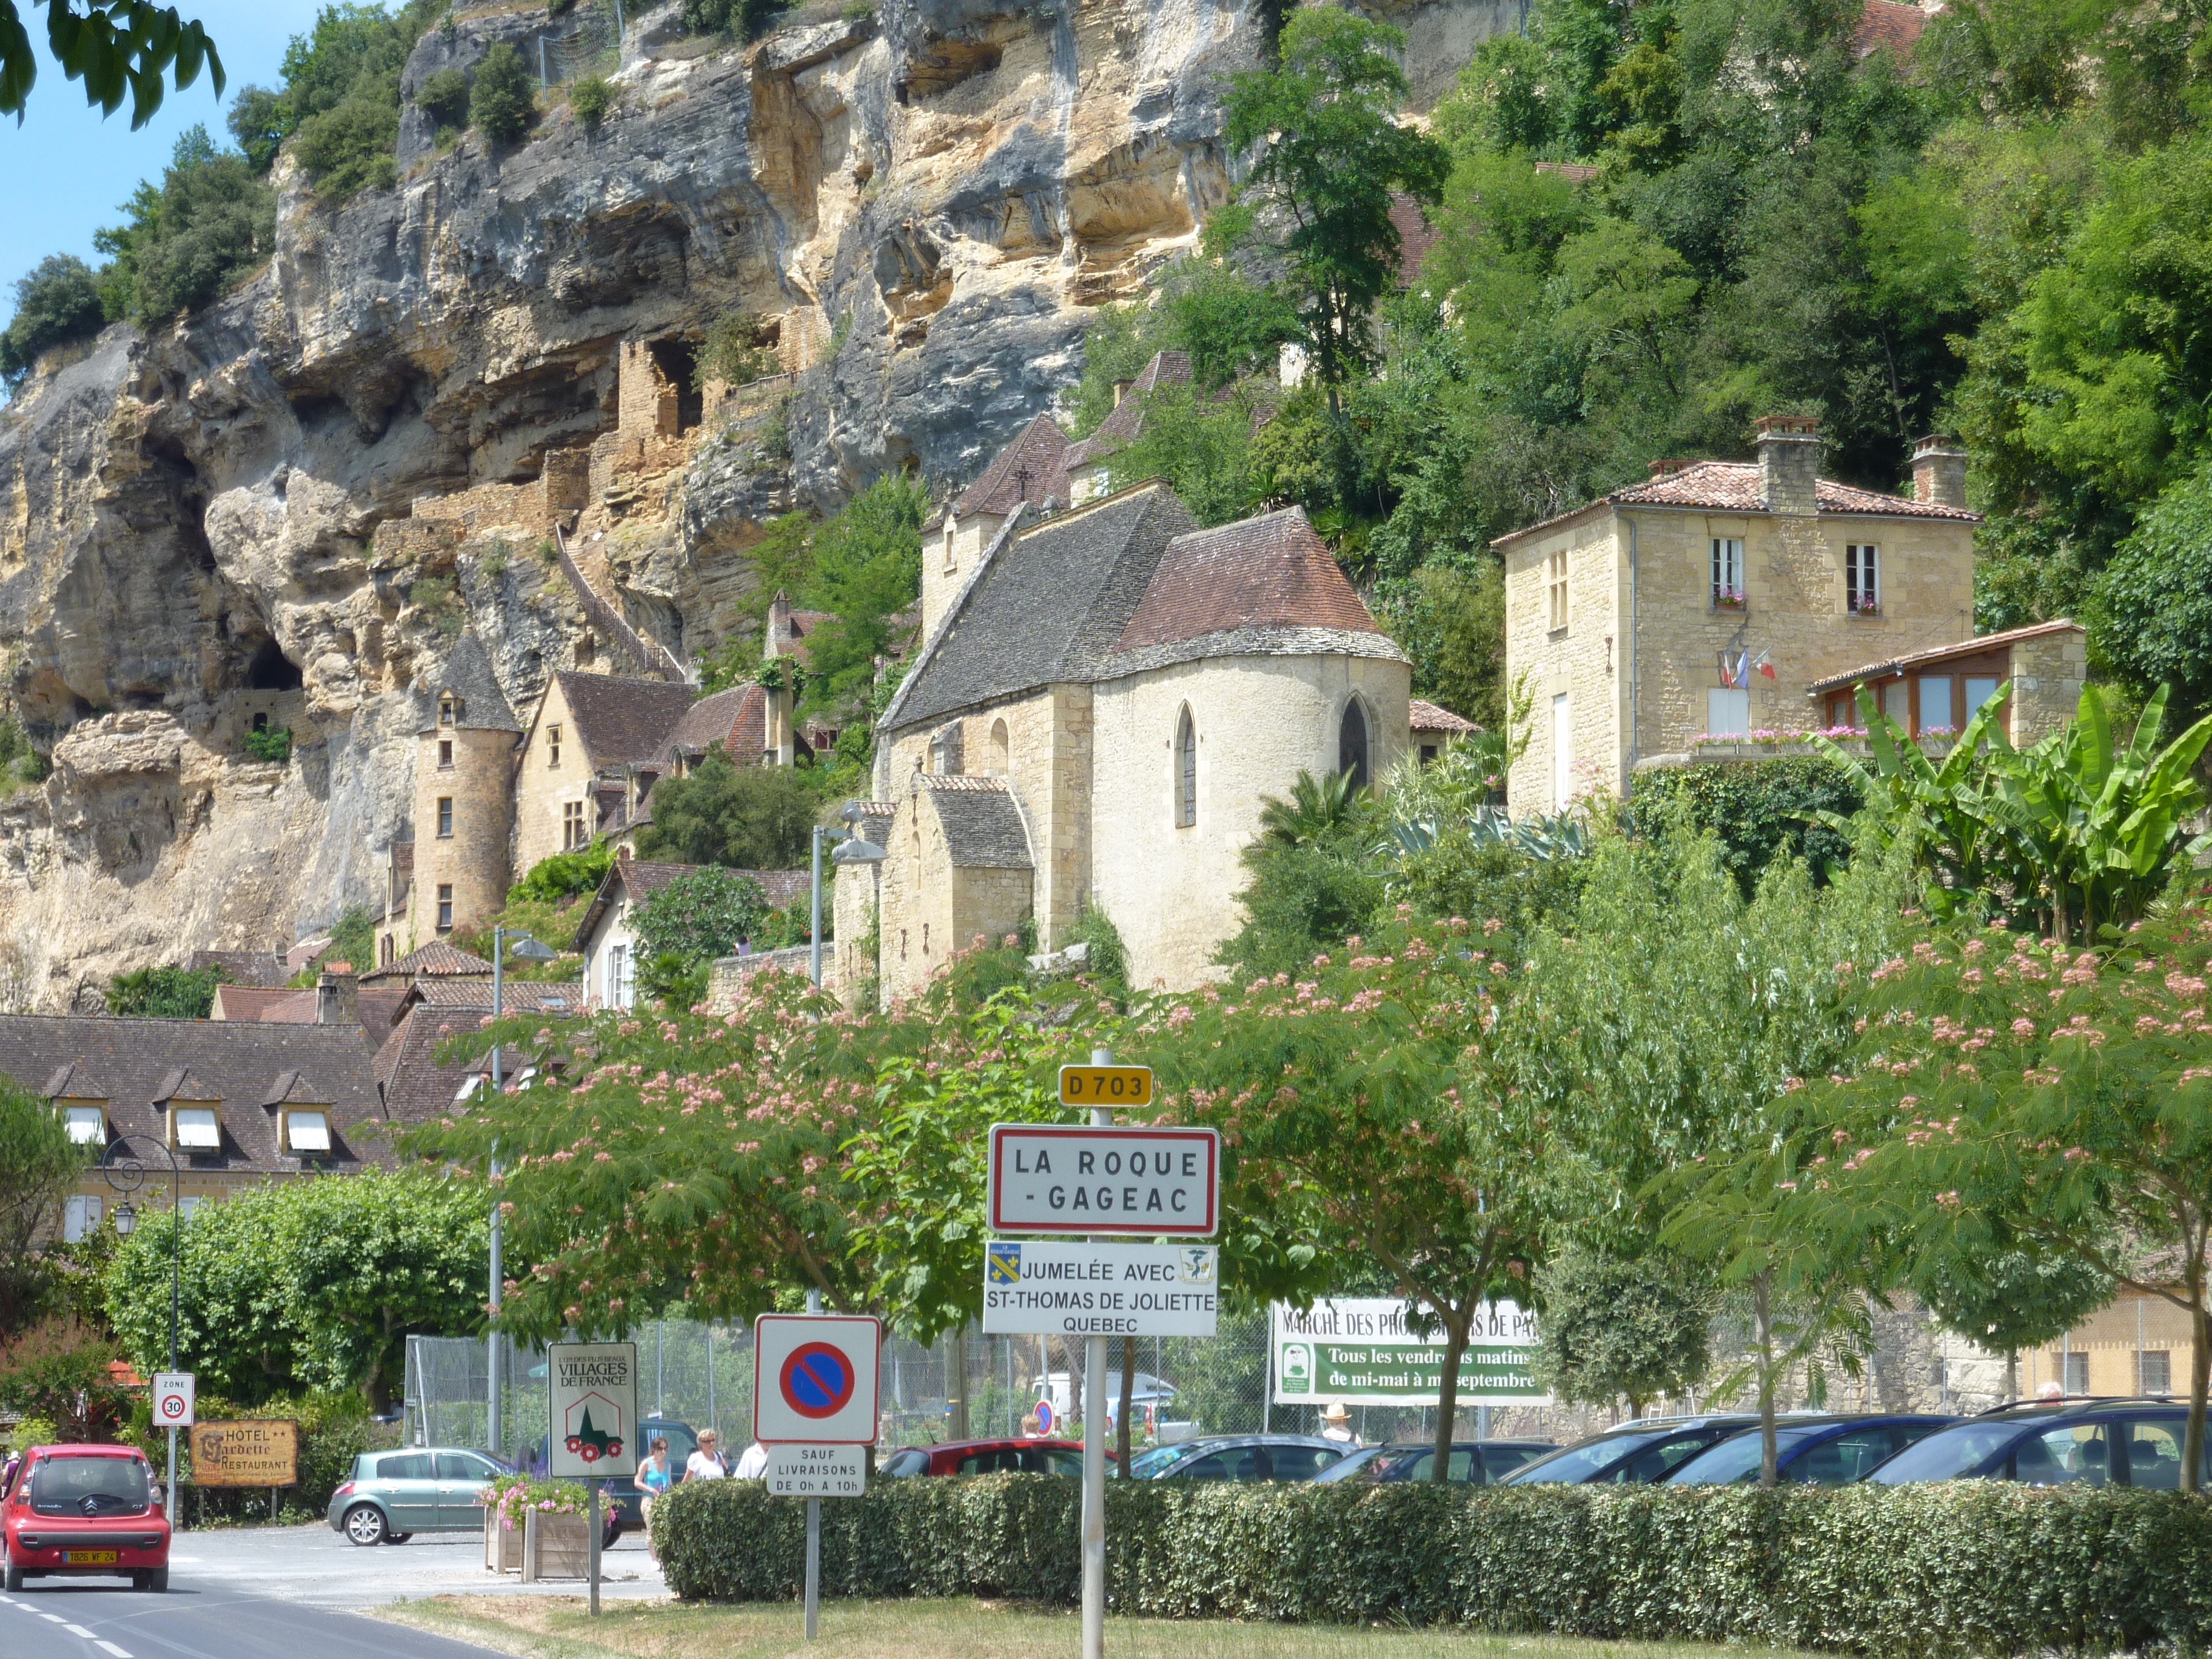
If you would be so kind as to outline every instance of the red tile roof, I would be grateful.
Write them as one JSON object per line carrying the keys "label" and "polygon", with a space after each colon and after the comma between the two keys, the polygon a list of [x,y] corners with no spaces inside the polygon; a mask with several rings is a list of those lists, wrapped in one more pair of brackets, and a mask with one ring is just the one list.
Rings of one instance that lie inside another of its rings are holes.
{"label": "red tile roof", "polygon": [[1440,706],[1422,699],[1410,699],[1408,708],[1410,729],[1415,732],[1438,732],[1454,736],[1471,735],[1483,729]]}
{"label": "red tile roof", "polygon": [[1887,50],[1899,59],[1910,58],[1929,20],[1929,13],[1913,4],[1896,3],[1894,0],[1866,0],[1855,34],[1854,54],[1862,60],[1878,51]]}
{"label": "red tile roof", "polygon": [[488,960],[459,949],[443,940],[434,940],[392,963],[360,976],[364,983],[373,980],[410,978],[418,975],[490,975],[494,965]]}
{"label": "red tile roof", "polygon": [[1117,653],[1177,643],[1215,633],[1259,627],[1296,627],[1379,633],[1370,613],[1300,508],[1291,507],[1212,529],[1186,533],[1170,542],[1135,611],[1113,648]]}
{"label": "red tile roof", "polygon": [[[1598,505],[1654,506],[1749,514],[1767,511],[1759,464],[1708,460],[1689,463],[1674,471],[1621,489],[1496,539],[1498,546],[1540,531]],[[1979,523],[1982,515],[1972,511],[1853,487],[1825,478],[1816,481],[1816,507],[1824,514],[1929,519],[1966,523]]]}
{"label": "red tile roof", "polygon": [[716,749],[743,764],[757,763],[764,749],[767,727],[767,692],[758,684],[748,684],[702,697],[691,705],[654,758],[655,764],[665,765],[678,754],[696,757]]}
{"label": "red tile roof", "polygon": [[302,994],[297,988],[283,986],[271,987],[225,983],[216,987],[215,1007],[210,1011],[210,1018],[231,1021],[261,1021],[269,1008]]}
{"label": "red tile roof", "polygon": [[998,455],[981,477],[957,498],[951,511],[961,518],[981,513],[1003,517],[1024,500],[1039,505],[1049,499],[1065,504],[1070,496],[1066,472],[1072,442],[1048,415],[1040,413]]}

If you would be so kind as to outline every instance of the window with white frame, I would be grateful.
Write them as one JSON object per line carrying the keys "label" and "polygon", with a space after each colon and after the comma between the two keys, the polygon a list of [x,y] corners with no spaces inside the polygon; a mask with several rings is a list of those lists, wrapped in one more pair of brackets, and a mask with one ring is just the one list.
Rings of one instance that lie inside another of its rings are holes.
{"label": "window with white frame", "polygon": [[1708,690],[1707,735],[1714,737],[1747,738],[1750,732],[1749,690],[1741,688],[1714,688]]}
{"label": "window with white frame", "polygon": [[1876,545],[1854,544],[1846,546],[1845,578],[1847,611],[1858,616],[1874,616],[1881,613],[1880,554]]}
{"label": "window with white frame", "polygon": [[217,1112],[213,1107],[173,1106],[171,1112],[173,1145],[179,1149],[213,1152],[221,1149],[221,1133]]}
{"label": "window with white frame", "polygon": [[437,917],[436,927],[441,931],[450,931],[453,926],[454,908],[453,888],[451,884],[441,884],[437,886],[436,899]]}
{"label": "window with white frame", "polygon": [[1711,601],[1717,609],[1745,609],[1744,565],[1744,544],[1741,538],[1713,538],[1711,542]]}
{"label": "window with white frame", "polygon": [[562,845],[564,851],[576,850],[588,846],[589,837],[586,824],[584,802],[570,801],[562,805]]}
{"label": "window with white frame", "polygon": [[1548,629],[1556,633],[1567,628],[1569,622],[1568,554],[1563,550],[1549,555],[1547,562]]}
{"label": "window with white frame", "polygon": [[286,1150],[292,1154],[328,1152],[331,1148],[328,1114],[321,1110],[290,1109],[285,1115]]}
{"label": "window with white frame", "polygon": [[188,1224],[194,1220],[202,1207],[208,1201],[204,1197],[187,1195],[180,1198],[177,1206],[178,1212],[182,1222]]}
{"label": "window with white frame", "polygon": [[634,1005],[634,987],[632,954],[626,945],[618,944],[609,946],[607,967],[607,1000],[611,1006],[628,1009]]}
{"label": "window with white frame", "polygon": [[64,1107],[63,1113],[70,1140],[78,1144],[99,1145],[105,1141],[105,1110],[98,1104],[70,1104]]}
{"label": "window with white frame", "polygon": [[72,1195],[66,1200],[64,1219],[64,1238],[66,1243],[77,1243],[99,1231],[103,1215],[103,1200],[95,1195]]}

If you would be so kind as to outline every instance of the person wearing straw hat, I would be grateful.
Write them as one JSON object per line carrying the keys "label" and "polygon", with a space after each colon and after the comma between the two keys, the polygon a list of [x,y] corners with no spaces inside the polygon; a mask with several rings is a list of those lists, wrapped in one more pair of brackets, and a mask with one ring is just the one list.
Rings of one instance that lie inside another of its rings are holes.
{"label": "person wearing straw hat", "polygon": [[1342,1401],[1330,1401],[1322,1413],[1322,1438],[1349,1446],[1357,1446],[1358,1437],[1352,1431],[1348,1410]]}

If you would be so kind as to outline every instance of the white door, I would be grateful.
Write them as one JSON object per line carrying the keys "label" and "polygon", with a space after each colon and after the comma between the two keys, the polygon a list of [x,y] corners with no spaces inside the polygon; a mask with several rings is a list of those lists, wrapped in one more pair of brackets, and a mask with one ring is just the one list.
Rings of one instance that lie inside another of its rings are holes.
{"label": "white door", "polygon": [[1749,735],[1749,692],[1747,689],[1717,689],[1709,690],[1707,732],[1708,736],[1744,738]]}
{"label": "white door", "polygon": [[1559,693],[1553,699],[1553,720],[1552,733],[1554,811],[1565,811],[1571,799],[1573,767],[1570,693]]}

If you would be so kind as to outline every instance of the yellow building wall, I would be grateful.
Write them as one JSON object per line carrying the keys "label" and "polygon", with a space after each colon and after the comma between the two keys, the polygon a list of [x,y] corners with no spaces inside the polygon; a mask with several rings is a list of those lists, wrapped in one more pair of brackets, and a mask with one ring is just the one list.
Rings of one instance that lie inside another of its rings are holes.
{"label": "yellow building wall", "polygon": [[[593,826],[597,810],[591,769],[556,679],[550,681],[537,718],[526,737],[514,781],[514,868],[524,874],[543,860],[562,851],[563,808],[571,802],[581,802],[587,835]],[[553,765],[550,732],[557,727],[562,735],[559,765]]]}
{"label": "yellow building wall", "polygon": [[[511,883],[510,845],[515,735],[508,732],[458,727],[442,728],[417,739],[414,870],[410,896],[410,951],[438,937],[438,893],[442,884],[453,887],[453,931],[468,931],[501,909]],[[439,835],[441,798],[453,802],[453,834]],[[453,744],[452,766],[440,765],[441,742]]]}
{"label": "yellow building wall", "polygon": [[2189,1391],[2193,1346],[2187,1313],[2170,1303],[2130,1291],[2069,1333],[2064,1340],[2021,1354],[2019,1386],[2021,1396],[2032,1398],[2045,1382],[2066,1381],[2064,1358],[2069,1353],[2087,1359],[2088,1393],[2129,1397],[2141,1391],[2137,1370],[2139,1352],[2165,1352],[2168,1356],[2169,1392],[2185,1399]]}

